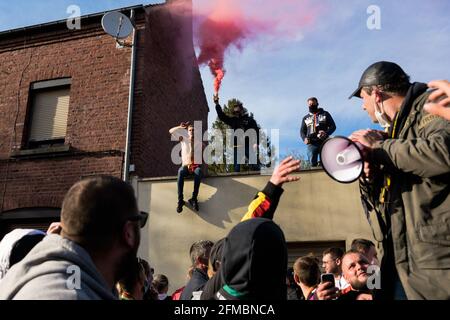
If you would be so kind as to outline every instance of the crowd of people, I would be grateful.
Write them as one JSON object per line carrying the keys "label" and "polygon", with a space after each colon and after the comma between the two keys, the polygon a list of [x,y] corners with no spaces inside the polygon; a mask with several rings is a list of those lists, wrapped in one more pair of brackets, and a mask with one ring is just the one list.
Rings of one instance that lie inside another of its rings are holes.
{"label": "crowd of people", "polygon": [[[299,257],[292,266],[288,266],[288,252],[283,230],[272,220],[283,192],[283,184],[298,181],[300,176],[293,174],[300,169],[300,161],[289,157],[280,162],[265,186],[251,202],[241,221],[231,229],[226,237],[217,241],[199,240],[192,244],[189,252],[191,263],[187,285],[175,290],[170,288],[169,279],[163,274],[155,274],[148,262],[137,257],[141,229],[146,223],[148,214],[139,210],[133,189],[130,185],[114,177],[104,176],[86,178],[72,186],[63,200],[60,223],[53,224],[46,233],[33,230],[14,230],[0,241],[0,299],[47,299],[200,300],[248,300],[252,301],[298,299],[311,300],[434,299],[450,299],[450,242],[450,201],[449,197],[450,159],[450,130],[448,110],[450,86],[448,81],[433,81],[428,86],[438,90],[430,92],[426,83],[410,83],[408,75],[395,63],[382,61],[369,66],[362,75],[358,87],[352,95],[362,99],[364,108],[373,120],[383,126],[385,131],[363,130],[353,133],[350,138],[362,145],[365,163],[364,172],[359,181],[362,204],[374,233],[376,244],[368,239],[354,239],[348,251],[343,248],[328,248],[319,257],[312,255]],[[192,173],[197,177],[191,202],[196,209],[201,176],[192,160],[192,131],[185,135],[177,131],[191,127],[183,124],[170,131],[184,141],[183,162],[179,172],[178,194],[180,213],[183,205],[183,177]],[[326,137],[334,130],[332,125],[327,129],[321,129]],[[317,98],[310,103],[318,107]]]}

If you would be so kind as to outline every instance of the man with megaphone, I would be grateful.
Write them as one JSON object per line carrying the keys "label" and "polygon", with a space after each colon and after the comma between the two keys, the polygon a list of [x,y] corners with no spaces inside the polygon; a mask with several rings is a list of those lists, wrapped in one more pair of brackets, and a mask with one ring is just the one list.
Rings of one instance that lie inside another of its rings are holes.
{"label": "man with megaphone", "polygon": [[396,63],[382,61],[373,64],[364,71],[357,88],[350,97],[357,97],[363,99],[363,108],[373,120],[385,128],[386,132],[367,130],[356,131],[350,137],[361,151],[364,164],[364,173],[360,182],[363,205],[377,241],[382,242],[383,256],[381,267],[381,287],[382,297],[389,299],[400,299],[403,292],[408,299],[450,299],[450,199],[449,195],[450,191],[450,122],[427,112],[423,107],[430,94],[425,83],[410,83],[408,75]]}

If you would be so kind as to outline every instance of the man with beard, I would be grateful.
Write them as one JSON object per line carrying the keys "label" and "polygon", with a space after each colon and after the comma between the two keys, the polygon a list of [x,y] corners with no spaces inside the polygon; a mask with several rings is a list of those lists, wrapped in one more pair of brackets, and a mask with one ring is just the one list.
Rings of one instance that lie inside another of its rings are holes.
{"label": "man with beard", "polygon": [[309,113],[303,117],[301,124],[300,135],[303,142],[307,145],[308,151],[308,159],[310,162],[312,167],[318,167],[318,157],[322,143],[336,130],[336,125],[330,113],[319,107],[318,98],[312,97],[307,100],[309,111]]}
{"label": "man with beard", "polygon": [[340,291],[330,282],[321,283],[318,287],[316,293],[317,300],[328,300],[332,299],[345,300],[372,300],[372,291],[368,289],[367,284],[369,276],[367,270],[369,263],[365,256],[358,252],[349,251],[342,257],[342,266],[343,276],[350,286],[345,289]]}
{"label": "man with beard", "polygon": [[64,199],[61,211],[61,235],[54,234],[48,235],[20,262],[13,267],[0,284],[0,299],[53,300],[83,300],[118,299],[114,284],[123,277],[125,271],[135,262],[140,239],[140,229],[146,223],[147,213],[139,212],[132,187],[118,178],[102,176],[81,180],[71,187]]}

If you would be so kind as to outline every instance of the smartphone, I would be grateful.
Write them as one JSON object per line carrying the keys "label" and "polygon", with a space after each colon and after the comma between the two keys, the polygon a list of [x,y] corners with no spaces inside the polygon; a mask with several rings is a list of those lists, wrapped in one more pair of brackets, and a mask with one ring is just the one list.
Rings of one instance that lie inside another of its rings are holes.
{"label": "smartphone", "polygon": [[334,285],[335,285],[335,279],[334,274],[330,273],[323,273],[325,274],[321,274],[321,283],[330,282]]}

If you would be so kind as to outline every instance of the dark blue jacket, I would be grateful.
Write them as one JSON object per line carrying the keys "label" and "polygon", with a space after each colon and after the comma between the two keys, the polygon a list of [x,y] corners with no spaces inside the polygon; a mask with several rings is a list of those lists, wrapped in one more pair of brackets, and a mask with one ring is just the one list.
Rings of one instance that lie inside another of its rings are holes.
{"label": "dark blue jacket", "polygon": [[201,270],[202,269],[195,268],[194,270],[191,278],[184,289],[181,295],[180,300],[191,300],[193,296],[193,292],[197,291],[201,291],[208,280],[209,279],[206,273]]}
{"label": "dark blue jacket", "polygon": [[326,132],[327,136],[329,136],[336,130],[336,126],[331,114],[321,108],[320,107],[316,113],[309,113],[303,117],[301,124],[300,135],[303,142],[307,137],[312,145],[320,145],[323,141],[316,136],[322,130]]}

